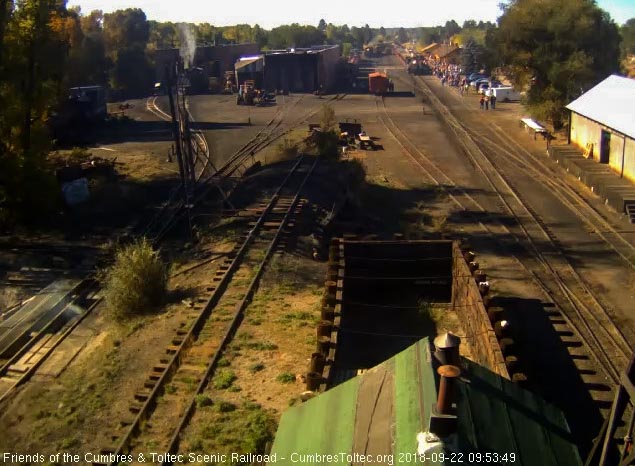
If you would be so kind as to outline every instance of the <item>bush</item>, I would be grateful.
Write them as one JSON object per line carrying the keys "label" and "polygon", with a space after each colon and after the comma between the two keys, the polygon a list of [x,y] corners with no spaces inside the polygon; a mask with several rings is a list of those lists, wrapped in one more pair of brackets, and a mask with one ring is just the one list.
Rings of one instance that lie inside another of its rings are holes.
{"label": "bush", "polygon": [[297,157],[299,151],[298,144],[293,142],[286,137],[277,147],[275,161],[282,160],[288,160]]}
{"label": "bush", "polygon": [[323,104],[320,113],[320,127],[323,132],[328,132],[335,131],[337,124],[335,112],[332,106],[327,104]]}
{"label": "bush", "polygon": [[154,251],[149,243],[145,239],[121,248],[116,252],[115,263],[102,274],[103,292],[106,304],[116,319],[121,320],[133,315],[141,314],[153,311],[163,302],[166,293],[168,272],[167,268],[159,256],[158,252]]}
{"label": "bush", "polygon": [[315,137],[316,146],[318,150],[319,155],[323,157],[328,157],[333,158],[339,155],[338,147],[339,141],[339,136],[337,132],[333,130],[318,132]]}

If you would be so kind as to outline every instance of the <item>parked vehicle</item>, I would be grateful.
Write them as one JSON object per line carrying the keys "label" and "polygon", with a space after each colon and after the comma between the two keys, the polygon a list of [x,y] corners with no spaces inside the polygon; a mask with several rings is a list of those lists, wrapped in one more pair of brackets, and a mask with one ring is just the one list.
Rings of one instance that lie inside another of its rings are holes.
{"label": "parked vehicle", "polygon": [[470,86],[477,90],[478,90],[481,85],[486,83],[489,84],[489,79],[487,78],[483,78],[472,81],[470,84]]}
{"label": "parked vehicle", "polygon": [[488,76],[482,73],[471,73],[466,79],[467,83],[470,84],[474,81],[481,79],[486,79],[489,77]]}
{"label": "parked vehicle", "polygon": [[502,83],[498,81],[492,81],[490,82],[484,83],[479,85],[478,89],[478,93],[480,94],[487,95],[492,95],[489,91],[495,88],[502,87]]}
{"label": "parked vehicle", "polygon": [[519,101],[522,95],[512,87],[499,87],[492,89],[493,94],[499,102],[504,102]]}

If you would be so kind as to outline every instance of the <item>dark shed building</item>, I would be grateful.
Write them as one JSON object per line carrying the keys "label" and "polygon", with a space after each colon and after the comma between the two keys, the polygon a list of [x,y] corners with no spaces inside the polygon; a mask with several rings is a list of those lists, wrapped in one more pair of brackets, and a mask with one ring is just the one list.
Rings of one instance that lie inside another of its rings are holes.
{"label": "dark shed building", "polygon": [[267,52],[257,59],[250,57],[237,62],[235,68],[239,84],[248,79],[255,79],[254,75],[260,73],[260,66],[262,66],[262,87],[268,90],[278,90],[294,92],[313,92],[319,89],[330,90],[334,88],[337,79],[336,72],[337,64],[340,59],[339,46],[335,45],[327,45],[301,49],[292,49]]}
{"label": "dark shed building", "polygon": [[[196,47],[196,49],[192,66],[202,68],[206,77],[215,77],[219,79],[223,78],[225,72],[234,70],[234,64],[239,57],[247,55],[254,55],[258,53],[258,44],[237,44],[235,45],[203,46]],[[164,77],[165,69],[166,65],[174,62],[179,55],[179,49],[174,48],[170,49],[162,49],[154,51],[155,73],[156,81],[161,81]]]}

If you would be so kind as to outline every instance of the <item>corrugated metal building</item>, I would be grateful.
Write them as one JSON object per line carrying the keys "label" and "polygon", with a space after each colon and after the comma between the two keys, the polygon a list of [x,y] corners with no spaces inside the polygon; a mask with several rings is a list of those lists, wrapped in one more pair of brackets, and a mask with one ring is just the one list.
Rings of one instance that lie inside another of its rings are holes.
{"label": "corrugated metal building", "polygon": [[262,75],[262,87],[271,91],[278,90],[294,92],[314,92],[321,87],[325,90],[333,90],[337,80],[337,65],[340,58],[339,45],[327,45],[301,49],[292,49],[277,51],[270,51],[257,57],[244,58],[236,62],[235,69],[239,84],[248,79],[254,79],[258,80],[258,76]]}
{"label": "corrugated metal building", "polygon": [[615,75],[612,75],[566,106],[570,111],[569,142],[579,147],[587,155],[598,162],[607,164],[616,172],[631,181],[635,181],[635,80]]}
{"label": "corrugated metal building", "polygon": [[269,464],[329,464],[341,466],[375,464],[449,465],[454,464],[513,464],[531,466],[581,466],[582,463],[563,414],[558,410],[530,392],[520,388],[508,380],[467,360],[462,359],[463,373],[455,382],[453,398],[456,404],[448,424],[443,427],[445,435],[435,441],[423,434],[436,429],[431,426],[431,417],[440,422],[435,412],[439,381],[428,339],[422,339],[385,362],[298,406],[290,408],[283,414],[272,448]]}

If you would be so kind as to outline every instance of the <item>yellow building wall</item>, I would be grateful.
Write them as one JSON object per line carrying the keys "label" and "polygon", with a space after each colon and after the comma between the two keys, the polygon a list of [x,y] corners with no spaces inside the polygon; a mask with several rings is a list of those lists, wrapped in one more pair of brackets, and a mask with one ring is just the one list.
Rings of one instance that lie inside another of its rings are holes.
{"label": "yellow building wall", "polygon": [[624,148],[625,138],[620,135],[612,133],[610,141],[609,162],[609,166],[616,172],[621,174],[622,166],[622,159],[624,152]]}
{"label": "yellow building wall", "polygon": [[601,135],[603,129],[611,133],[609,160],[609,165],[617,174],[622,174],[622,164],[623,166],[623,176],[628,179],[635,182],[635,140],[614,132],[609,128],[599,124],[580,115],[572,113],[570,135],[572,144],[578,147],[581,151],[585,150],[587,143],[593,143],[593,159],[599,163]]}
{"label": "yellow building wall", "polygon": [[625,142],[624,159],[624,171],[623,176],[631,181],[635,182],[635,139],[630,138],[626,138]]}
{"label": "yellow building wall", "polygon": [[601,131],[601,126],[598,124],[578,114],[572,113],[571,118],[571,143],[577,146],[580,150],[584,151],[587,143],[593,143],[593,159],[599,162]]}

